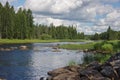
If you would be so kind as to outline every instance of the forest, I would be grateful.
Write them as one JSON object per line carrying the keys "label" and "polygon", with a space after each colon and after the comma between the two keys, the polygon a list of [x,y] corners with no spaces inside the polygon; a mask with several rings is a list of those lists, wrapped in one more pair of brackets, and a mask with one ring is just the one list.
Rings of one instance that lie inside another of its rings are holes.
{"label": "forest", "polygon": [[51,23],[50,25],[34,24],[32,12],[30,9],[26,10],[26,9],[19,8],[19,10],[17,11],[15,11],[13,6],[10,6],[10,5],[7,1],[5,5],[2,5],[0,2],[0,39],[40,39],[44,40],[53,39],[83,39],[100,40],[115,40],[119,39],[120,41],[120,31],[116,31],[112,30],[110,26],[108,28],[106,32],[100,33],[101,34],[96,33],[93,35],[85,35],[84,32],[77,32],[76,27],[72,26],[66,26],[62,25],[58,26],[53,26],[55,25]]}
{"label": "forest", "polygon": [[96,33],[93,35],[91,37],[92,40],[120,40],[120,31],[116,31],[112,30],[110,26],[109,26],[106,32],[99,33],[101,34]]}
{"label": "forest", "polygon": [[34,24],[32,12],[30,9],[26,10],[26,9],[19,8],[19,10],[17,12],[15,11],[13,6],[9,6],[11,5],[7,2],[6,3],[4,6],[0,3],[0,38],[3,39],[83,39],[84,37],[84,33],[78,33],[75,27],[71,26],[67,26],[69,27],[63,25],[57,26],[52,25],[54,24],[50,24],[49,26],[45,25],[41,25],[40,23],[40,25]]}

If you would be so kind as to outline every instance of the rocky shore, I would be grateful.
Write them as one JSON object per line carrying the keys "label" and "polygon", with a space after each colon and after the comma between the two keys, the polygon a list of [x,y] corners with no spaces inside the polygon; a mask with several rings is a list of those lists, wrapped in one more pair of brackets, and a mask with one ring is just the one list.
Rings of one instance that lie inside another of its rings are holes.
{"label": "rocky shore", "polygon": [[[120,80],[120,53],[118,53],[114,55],[109,58],[105,63],[101,64],[98,62],[96,62],[96,61],[89,64],[85,66],[84,67],[80,65],[70,66],[65,67],[53,70],[54,71],[49,71],[48,73],[49,77],[45,80]],[[44,78],[39,79],[42,80],[44,80]]]}

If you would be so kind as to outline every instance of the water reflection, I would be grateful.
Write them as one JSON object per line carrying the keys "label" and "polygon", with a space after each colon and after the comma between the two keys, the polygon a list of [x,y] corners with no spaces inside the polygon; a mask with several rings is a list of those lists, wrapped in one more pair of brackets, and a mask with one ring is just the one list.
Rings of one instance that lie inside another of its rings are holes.
{"label": "water reflection", "polygon": [[[0,45],[0,47],[18,47],[22,45],[25,45],[29,47],[29,49],[27,50],[23,50],[17,49],[10,51],[0,51],[0,77],[6,78],[8,80],[39,80],[41,76],[42,77],[47,76],[47,72],[53,69],[61,67],[68,65],[69,61],[73,60],[79,63],[83,63],[83,57],[84,53],[80,52],[81,53],[76,53],[79,51],[68,50],[62,49],[58,49],[61,51],[59,52],[53,52],[54,49],[51,47],[55,46],[61,43],[37,43],[33,44],[16,44],[4,45]],[[62,42],[61,44],[63,44]]]}

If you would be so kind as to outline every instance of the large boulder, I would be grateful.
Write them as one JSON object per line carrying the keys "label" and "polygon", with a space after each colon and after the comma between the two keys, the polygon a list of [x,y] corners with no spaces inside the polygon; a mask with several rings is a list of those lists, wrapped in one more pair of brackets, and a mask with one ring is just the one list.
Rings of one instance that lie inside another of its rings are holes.
{"label": "large boulder", "polygon": [[114,70],[111,66],[106,66],[101,70],[101,74],[106,77],[108,77],[112,79],[113,78],[117,78],[117,77]]}
{"label": "large boulder", "polygon": [[74,66],[69,66],[57,69],[53,70],[54,71],[49,71],[48,74],[50,77],[47,78],[47,80],[80,80],[79,71],[81,69],[80,66],[76,66],[78,65]]}

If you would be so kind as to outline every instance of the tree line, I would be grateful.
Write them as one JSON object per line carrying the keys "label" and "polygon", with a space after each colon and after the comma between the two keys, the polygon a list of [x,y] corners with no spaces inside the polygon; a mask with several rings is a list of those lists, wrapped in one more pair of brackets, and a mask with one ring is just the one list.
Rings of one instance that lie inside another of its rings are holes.
{"label": "tree line", "polygon": [[32,38],[34,37],[33,32],[34,34],[33,18],[32,13],[30,9],[26,10],[26,9],[19,8],[19,9],[16,13],[13,6],[10,6],[8,2],[5,2],[7,3],[3,6],[0,2],[0,36],[1,38],[10,39],[19,39]]}
{"label": "tree line", "polygon": [[101,34],[96,33],[93,35],[92,35],[91,39],[94,40],[120,40],[120,31],[116,31],[112,30],[110,26],[109,26],[106,32],[100,33]]}
{"label": "tree line", "polygon": [[42,24],[35,26],[35,33],[36,31],[35,35],[37,39],[45,39],[49,38],[56,39],[84,39],[84,33],[78,33],[75,27],[73,26],[69,26],[67,27],[63,25],[57,26],[52,25],[54,24],[50,24],[49,26],[41,25]]}
{"label": "tree line", "polygon": [[69,26],[59,25],[61,26],[55,26],[52,24],[48,25],[50,26],[44,25],[35,25],[33,21],[33,17],[32,12],[29,8],[28,10],[20,8],[19,9],[17,12],[15,11],[13,6],[10,6],[8,2],[7,1],[5,5],[2,5],[0,2],[0,38],[5,39],[83,39],[84,37],[84,33],[78,33],[75,27],[71,26],[67,27]]}

